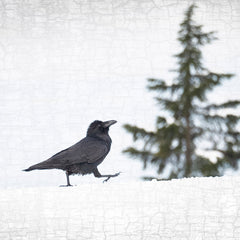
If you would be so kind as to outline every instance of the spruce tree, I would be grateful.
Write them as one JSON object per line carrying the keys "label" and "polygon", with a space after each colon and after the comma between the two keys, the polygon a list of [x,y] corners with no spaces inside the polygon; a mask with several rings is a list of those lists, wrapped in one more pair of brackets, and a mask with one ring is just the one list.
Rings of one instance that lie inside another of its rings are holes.
{"label": "spruce tree", "polygon": [[[240,101],[230,101],[219,104],[210,104],[207,97],[208,93],[225,80],[232,78],[233,74],[223,74],[212,72],[207,69],[203,66],[201,47],[212,42],[215,38],[215,32],[203,32],[202,25],[197,25],[193,19],[195,5],[191,5],[185,13],[185,17],[183,21],[180,25],[180,30],[177,38],[182,47],[182,51],[175,55],[177,61],[176,78],[168,85],[165,80],[149,78],[147,87],[150,91],[154,91],[158,94],[155,99],[162,108],[161,115],[156,118],[156,131],[148,131],[143,128],[128,124],[124,124],[124,128],[133,136],[133,141],[138,141],[142,143],[142,148],[130,147],[122,151],[133,157],[140,158],[144,164],[144,168],[150,163],[156,165],[159,174],[164,172],[168,179],[195,176],[218,176],[223,174],[225,169],[229,167],[236,169],[240,158],[240,134],[237,130],[237,125],[239,120],[238,116],[231,114],[226,114],[227,110],[239,106]],[[202,144],[204,151],[214,150],[222,154],[218,157],[217,161],[213,162],[205,156],[201,155],[198,151]]]}

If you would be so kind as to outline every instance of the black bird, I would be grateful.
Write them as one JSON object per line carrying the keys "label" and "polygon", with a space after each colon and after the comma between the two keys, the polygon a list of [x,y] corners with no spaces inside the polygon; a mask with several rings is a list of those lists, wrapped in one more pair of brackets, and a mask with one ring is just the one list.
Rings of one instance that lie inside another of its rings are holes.
{"label": "black bird", "polygon": [[49,169],[60,169],[66,172],[67,182],[67,186],[71,186],[69,179],[69,175],[78,174],[84,175],[93,173],[96,178],[107,177],[103,182],[107,181],[112,177],[116,177],[121,173],[117,173],[113,175],[101,175],[97,168],[98,165],[103,162],[110,150],[112,141],[108,133],[109,131],[109,127],[118,121],[112,120],[103,122],[98,120],[91,123],[87,131],[87,136],[72,146],[54,155],[47,160],[39,163],[28,168],[22,171],[27,171]]}

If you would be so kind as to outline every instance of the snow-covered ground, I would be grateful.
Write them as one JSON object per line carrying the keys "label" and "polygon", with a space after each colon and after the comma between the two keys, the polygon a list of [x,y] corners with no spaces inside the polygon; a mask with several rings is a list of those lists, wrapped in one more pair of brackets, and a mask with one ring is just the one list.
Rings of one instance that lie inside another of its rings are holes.
{"label": "snow-covered ground", "polygon": [[85,184],[68,188],[52,187],[36,188],[4,189],[0,190],[0,239],[30,239],[34,240],[65,239],[123,240],[127,239],[166,240],[171,239],[183,240],[187,239],[191,240],[240,239],[240,177],[218,177],[213,178],[196,178],[167,181],[138,182],[118,184],[110,181],[104,184]]}

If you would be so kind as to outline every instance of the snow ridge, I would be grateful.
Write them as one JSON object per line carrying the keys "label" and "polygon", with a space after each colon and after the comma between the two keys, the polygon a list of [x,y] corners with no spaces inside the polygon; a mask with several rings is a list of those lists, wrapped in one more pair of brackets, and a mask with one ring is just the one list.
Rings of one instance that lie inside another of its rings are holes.
{"label": "snow ridge", "polygon": [[58,239],[90,239],[99,240],[105,239],[109,240],[146,239],[156,240],[207,239],[211,240],[220,239],[240,239],[240,177],[213,177],[209,178],[194,178],[168,181],[136,182],[120,184],[113,183],[97,184],[85,184],[74,187],[66,188],[53,187],[12,189],[0,190],[0,239],[42,239],[47,240]]}

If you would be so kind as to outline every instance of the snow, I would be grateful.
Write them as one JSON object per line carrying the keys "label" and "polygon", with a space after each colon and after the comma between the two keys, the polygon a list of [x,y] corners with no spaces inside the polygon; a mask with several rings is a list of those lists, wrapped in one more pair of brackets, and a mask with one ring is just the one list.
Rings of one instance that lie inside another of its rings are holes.
{"label": "snow", "polygon": [[148,239],[179,240],[187,239],[191,240],[240,239],[240,177],[211,177],[209,178],[195,178],[167,181],[119,183],[109,182],[102,184],[84,184],[68,188],[54,187],[21,188],[17,189],[11,188],[0,190],[0,239],[42,239],[46,240],[55,239],[82,239],[107,240]]}

